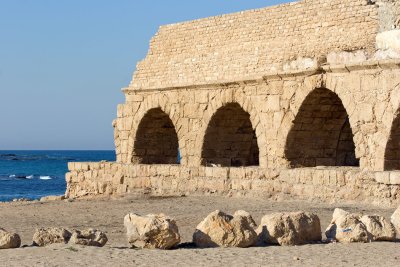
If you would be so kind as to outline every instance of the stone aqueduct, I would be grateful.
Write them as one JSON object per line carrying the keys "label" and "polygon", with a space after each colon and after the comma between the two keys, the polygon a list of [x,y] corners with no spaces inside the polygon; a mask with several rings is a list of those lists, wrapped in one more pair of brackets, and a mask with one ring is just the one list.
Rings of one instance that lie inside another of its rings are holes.
{"label": "stone aqueduct", "polygon": [[114,122],[117,162],[70,163],[67,178],[67,197],[104,194],[119,194],[136,191],[154,194],[194,194],[259,195],[277,198],[287,196],[303,199],[374,201],[380,203],[400,201],[400,2],[393,0],[376,1],[358,0],[303,0],[295,3],[163,26],[152,40],[147,58],[139,63],[131,84],[125,89],[126,103],[118,106],[118,115]]}

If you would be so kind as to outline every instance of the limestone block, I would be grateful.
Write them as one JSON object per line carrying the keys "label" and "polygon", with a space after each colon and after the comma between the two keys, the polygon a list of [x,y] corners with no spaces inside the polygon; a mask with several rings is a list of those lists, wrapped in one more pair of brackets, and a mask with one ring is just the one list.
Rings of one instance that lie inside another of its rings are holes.
{"label": "limestone block", "polygon": [[82,231],[76,230],[72,232],[72,235],[69,241],[69,244],[73,244],[87,246],[91,246],[102,247],[107,243],[108,239],[105,233],[101,231],[93,229],[87,229],[89,230],[84,230]]}
{"label": "limestone block", "polygon": [[39,200],[42,202],[58,201],[64,200],[65,198],[65,196],[63,195],[59,196],[49,196],[43,197]]}
{"label": "limestone block", "polygon": [[394,226],[396,231],[397,237],[399,240],[400,238],[400,205],[396,210],[391,217],[391,222]]}
{"label": "limestone block", "polygon": [[391,172],[390,173],[390,184],[393,185],[400,185],[400,172],[398,171],[393,171]]}
{"label": "limestone block", "polygon": [[379,50],[388,50],[392,49],[395,51],[400,52],[400,30],[396,28],[396,30],[387,31],[380,33],[376,36],[376,48]]}
{"label": "limestone block", "polygon": [[156,214],[150,214],[145,216],[141,216],[133,213],[127,214],[124,219],[124,224],[127,230],[128,241],[133,247],[155,249],[169,249],[178,245],[180,241],[180,235],[175,220],[162,214],[154,215]]}
{"label": "limestone block", "polygon": [[362,242],[367,242],[371,240],[370,234],[369,234],[365,225],[360,221],[358,216],[349,213],[343,210],[339,209],[335,209],[333,216],[332,222],[328,227],[325,232],[327,238],[336,240],[341,243]]}
{"label": "limestone block", "polygon": [[33,237],[33,244],[41,247],[57,243],[64,243],[64,244],[68,243],[68,242],[71,237],[71,233],[67,230],[63,228],[42,228],[40,229],[36,229],[36,230]]}
{"label": "limestone block", "polygon": [[348,52],[344,51],[338,52],[330,52],[327,56],[327,62],[328,64],[337,65],[344,64],[359,63],[363,62],[367,60],[367,55],[366,51],[360,50],[358,50],[354,52]]}
{"label": "limestone block", "polygon": [[319,241],[322,239],[320,221],[317,215],[315,214],[303,212],[295,212],[291,213],[276,213],[267,215],[262,218],[260,226],[257,230],[259,243],[264,244],[277,244],[285,246],[288,245],[299,245]]}
{"label": "limestone block", "polygon": [[218,210],[211,213],[196,227],[196,231],[193,235],[193,242],[199,247],[205,248],[208,247],[249,247],[254,245],[257,240],[257,235],[254,229],[255,223],[251,216],[247,212],[241,211],[236,212],[233,216],[228,215]]}
{"label": "limestone block", "polygon": [[365,215],[360,218],[360,221],[365,225],[367,230],[370,235],[370,238],[374,241],[395,241],[396,233],[395,229],[391,222],[385,218],[381,216],[371,216]]}
{"label": "limestone block", "polygon": [[126,101],[129,102],[142,102],[144,99],[143,95],[133,94],[126,94]]}
{"label": "limestone block", "polygon": [[375,175],[376,182],[383,184],[387,184],[386,185],[390,184],[390,173],[388,172],[376,172]]}
{"label": "limestone block", "polygon": [[19,248],[21,244],[21,240],[19,235],[15,233],[12,233],[8,232],[2,228],[0,228],[0,249],[8,249]]}

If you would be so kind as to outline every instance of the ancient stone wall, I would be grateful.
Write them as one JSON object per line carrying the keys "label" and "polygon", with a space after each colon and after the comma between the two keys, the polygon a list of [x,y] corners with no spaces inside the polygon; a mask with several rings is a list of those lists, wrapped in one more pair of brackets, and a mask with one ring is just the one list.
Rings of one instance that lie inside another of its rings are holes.
{"label": "ancient stone wall", "polygon": [[270,7],[169,25],[161,26],[158,32],[151,41],[149,52],[146,58],[138,64],[132,82],[129,87],[133,89],[156,89],[243,80],[259,77],[268,72],[282,70],[283,64],[301,58],[324,58],[331,52],[364,50],[371,55],[375,50],[375,37],[379,29],[378,7],[367,0],[305,0],[296,2]]}
{"label": "ancient stone wall", "polygon": [[[309,167],[321,165],[330,166],[359,166],[363,169],[379,171],[384,169],[386,145],[399,107],[400,89],[400,76],[399,61],[380,61],[362,65],[332,65],[306,72],[273,74],[267,75],[262,79],[219,85],[158,91],[148,90],[126,90],[127,102],[118,107],[118,118],[115,122],[115,130],[117,161],[124,163],[135,163],[138,156],[135,144],[147,139],[138,138],[137,134],[142,132],[142,120],[150,109],[160,109],[170,118],[175,128],[178,141],[173,152],[179,149],[182,157],[181,164],[188,166],[206,165],[210,163],[223,166],[260,166],[266,168],[284,168],[290,166],[298,166]],[[157,146],[148,142],[141,142],[155,150]],[[254,159],[258,153],[258,160]]]}
{"label": "ancient stone wall", "polygon": [[400,31],[396,25],[400,12],[400,1],[388,0],[305,0],[294,3],[193,21],[163,26],[151,42],[149,52],[145,60],[139,63],[130,86],[124,89],[126,102],[118,106],[117,118],[113,122],[117,163],[74,163],[69,165],[67,197],[78,197],[88,195],[129,193],[137,190],[157,194],[201,194],[205,193],[257,195],[280,197],[287,195],[304,199],[315,198],[327,201],[348,200],[400,203]]}
{"label": "ancient stone wall", "polygon": [[66,197],[79,197],[101,195],[113,195],[131,193],[138,193],[165,196],[198,195],[211,195],[242,196],[261,197],[281,200],[286,199],[309,200],[335,202],[353,201],[373,203],[379,205],[395,205],[399,203],[400,195],[400,171],[386,172],[363,172],[356,168],[312,168],[277,170],[266,169],[255,167],[236,168],[194,167],[188,167],[176,165],[139,165],[112,163],[69,163],[70,172],[67,176],[68,189],[67,187]]}

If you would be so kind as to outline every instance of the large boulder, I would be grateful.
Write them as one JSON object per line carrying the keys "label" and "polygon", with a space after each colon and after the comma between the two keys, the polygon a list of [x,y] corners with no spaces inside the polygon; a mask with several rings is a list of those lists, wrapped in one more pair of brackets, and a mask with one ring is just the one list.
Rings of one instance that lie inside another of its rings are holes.
{"label": "large boulder", "polygon": [[368,232],[372,241],[395,241],[396,237],[396,232],[394,227],[390,221],[385,218],[384,217],[375,215],[376,216],[371,216],[365,215],[360,218],[360,221],[365,225]]}
{"label": "large boulder", "polygon": [[400,206],[399,206],[396,211],[395,211],[391,217],[391,221],[393,225],[394,226],[396,231],[397,237],[398,238],[400,239]]}
{"label": "large boulder", "polygon": [[254,229],[255,223],[250,214],[244,211],[238,211],[232,216],[218,210],[211,213],[198,225],[194,234],[193,235],[193,241],[197,246],[202,248],[213,247],[249,247],[255,245],[257,241],[257,235]]}
{"label": "large boulder", "polygon": [[366,227],[360,220],[359,216],[352,214],[340,209],[336,209],[334,212],[332,222],[328,227],[325,232],[327,238],[333,240],[343,243],[360,242],[369,242],[371,239]]}
{"label": "large boulder", "polygon": [[72,232],[72,235],[69,241],[69,244],[74,244],[86,246],[91,246],[102,247],[107,243],[108,239],[105,233],[101,231],[93,229],[89,229],[82,231],[76,230]]}
{"label": "large boulder", "polygon": [[21,244],[21,240],[19,235],[15,233],[10,233],[5,230],[1,228],[0,229],[0,249],[4,249],[19,248]]}
{"label": "large boulder", "polygon": [[161,249],[169,249],[177,246],[180,242],[180,235],[175,220],[162,214],[151,214],[144,216],[142,216],[132,213],[125,215],[124,224],[127,230],[128,241],[132,246],[138,248]]}
{"label": "large boulder", "polygon": [[62,243],[67,244],[69,241],[71,237],[71,233],[67,230],[63,228],[42,228],[36,230],[33,237],[33,245],[39,246],[41,247],[57,243]]}
{"label": "large boulder", "polygon": [[292,212],[290,213],[275,213],[267,215],[262,218],[261,223],[257,231],[259,244],[268,244],[291,245],[300,245],[320,241],[322,240],[320,220],[316,214],[304,212]]}

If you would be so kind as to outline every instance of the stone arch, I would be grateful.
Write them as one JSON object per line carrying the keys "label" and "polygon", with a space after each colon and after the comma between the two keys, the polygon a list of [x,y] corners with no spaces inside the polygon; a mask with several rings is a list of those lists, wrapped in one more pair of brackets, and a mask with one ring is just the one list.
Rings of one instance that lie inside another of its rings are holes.
{"label": "stone arch", "polygon": [[242,107],[237,102],[231,102],[219,108],[214,114],[209,122],[205,133],[201,156],[203,165],[207,166],[213,164],[225,167],[230,166],[236,167],[245,166],[259,166],[259,151],[256,133],[250,120],[250,114],[244,111]]}
{"label": "stone arch", "polygon": [[348,114],[341,100],[337,94],[325,88],[321,87],[313,90],[306,97],[302,103],[296,115],[286,140],[285,151],[285,155],[291,167],[339,166],[359,166],[359,161],[356,156],[352,130]]}
{"label": "stone arch", "polygon": [[[212,118],[218,109],[229,103],[237,103],[245,112],[249,114],[251,123],[256,135],[259,151],[259,164],[261,168],[266,168],[268,164],[267,151],[265,132],[258,112],[253,105],[249,96],[246,95],[243,88],[237,85],[232,88],[225,88],[217,93],[209,96],[207,108],[204,112],[201,125],[195,141],[195,147],[202,149],[208,127]],[[200,153],[196,153],[194,160],[195,167],[202,164],[201,150]]]}
{"label": "stone arch", "polygon": [[135,137],[133,148],[133,162],[141,164],[178,164],[179,148],[178,137],[174,125],[168,115],[160,108],[153,108],[148,110],[139,123]]}
{"label": "stone arch", "polygon": [[166,94],[159,93],[161,94],[155,94],[144,96],[144,98],[134,111],[131,118],[127,117],[126,119],[130,118],[129,119],[129,123],[126,122],[124,127],[129,129],[128,141],[124,150],[126,150],[127,154],[125,163],[138,163],[137,158],[134,154],[134,145],[138,131],[137,132],[139,125],[146,114],[152,109],[160,109],[166,114],[167,114],[172,123],[175,127],[177,136],[178,136],[178,141],[180,153],[180,164],[186,164],[187,156],[186,158],[185,140],[185,136],[182,130],[181,124],[179,120],[180,115],[180,110],[178,105],[174,105]]}
{"label": "stone arch", "polygon": [[400,112],[398,112],[394,115],[394,119],[391,128],[388,140],[386,145],[384,157],[384,170],[388,171],[393,170],[400,170]]}
{"label": "stone arch", "polygon": [[[207,130],[212,118],[218,109],[230,103],[237,103],[244,111],[250,115],[250,121],[253,128],[255,132],[257,138],[257,142],[259,150],[259,163],[260,167],[266,168],[268,164],[267,151],[267,146],[265,136],[265,131],[263,127],[262,122],[257,111],[253,106],[250,98],[245,94],[244,89],[238,85],[232,88],[223,88],[225,89],[220,91],[215,95],[210,95],[209,97],[208,106],[203,115],[202,124],[199,133],[196,138],[196,147],[203,149],[203,145],[205,140]],[[200,153],[195,153],[199,156],[195,160],[195,165],[201,165],[202,163],[201,150]]]}

